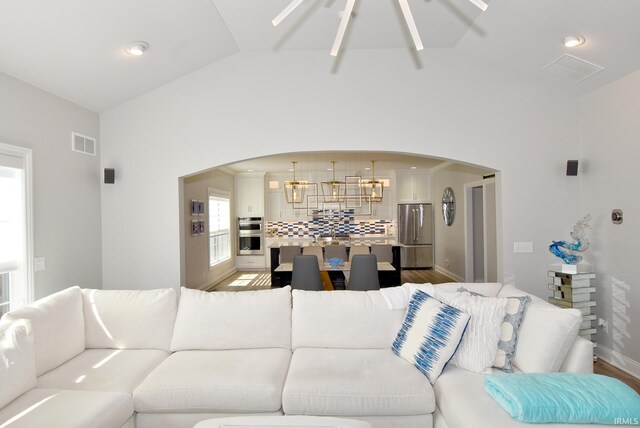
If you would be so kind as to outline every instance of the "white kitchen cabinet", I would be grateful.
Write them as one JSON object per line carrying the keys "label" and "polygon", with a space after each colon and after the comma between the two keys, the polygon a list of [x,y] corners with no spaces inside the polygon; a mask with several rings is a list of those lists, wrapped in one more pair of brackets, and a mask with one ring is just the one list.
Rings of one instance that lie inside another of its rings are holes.
{"label": "white kitchen cabinet", "polygon": [[430,179],[431,177],[429,173],[425,172],[411,172],[397,171],[397,202],[400,203],[427,202],[431,202]]}
{"label": "white kitchen cabinet", "polygon": [[236,217],[264,217],[264,174],[238,174],[235,178],[236,212]]}
{"label": "white kitchen cabinet", "polygon": [[238,269],[251,270],[255,269],[256,270],[261,270],[265,269],[265,255],[240,255],[236,257],[236,268]]}

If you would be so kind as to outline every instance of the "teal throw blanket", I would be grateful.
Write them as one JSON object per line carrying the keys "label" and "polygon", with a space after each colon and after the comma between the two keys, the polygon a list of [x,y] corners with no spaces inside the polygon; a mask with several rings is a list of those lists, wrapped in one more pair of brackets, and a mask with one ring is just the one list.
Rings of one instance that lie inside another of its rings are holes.
{"label": "teal throw blanket", "polygon": [[485,390],[514,418],[520,421],[530,423],[591,423],[619,425],[640,425],[640,396],[631,388],[619,380],[601,375],[578,373],[544,373],[542,374],[508,374],[496,376],[490,375],[484,377]]}

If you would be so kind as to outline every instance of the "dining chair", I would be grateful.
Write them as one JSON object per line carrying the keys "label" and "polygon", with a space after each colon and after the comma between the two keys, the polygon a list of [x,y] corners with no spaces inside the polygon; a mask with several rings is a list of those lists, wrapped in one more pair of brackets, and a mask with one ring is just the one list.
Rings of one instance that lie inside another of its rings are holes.
{"label": "dining chair", "polygon": [[292,263],[295,256],[300,255],[301,253],[301,246],[281,246],[280,249],[279,264],[288,263]]}
{"label": "dining chair", "polygon": [[324,290],[324,286],[320,274],[319,266],[315,255],[298,255],[293,258],[293,267],[291,285],[292,289],[319,291]]}
{"label": "dining chair", "polygon": [[305,255],[313,255],[317,257],[319,268],[324,262],[322,248],[323,247],[317,246],[304,246],[303,249],[302,254]]}
{"label": "dining chair", "polygon": [[360,291],[373,290],[380,290],[380,285],[378,276],[377,261],[376,255],[372,254],[357,254],[353,256],[351,264],[350,277],[346,285],[346,290],[356,290]]}
{"label": "dining chair", "polygon": [[376,255],[378,262],[386,262],[393,263],[392,245],[386,244],[381,244],[377,245],[371,245],[371,253]]}
{"label": "dining chair", "polygon": [[325,261],[329,260],[333,258],[338,258],[344,260],[342,261],[347,261],[348,258],[347,255],[346,245],[326,245],[324,251],[324,259]]}
{"label": "dining chair", "polygon": [[369,246],[355,245],[357,246],[351,246],[349,254],[349,262],[351,262],[353,258],[354,255],[363,254],[370,254]]}

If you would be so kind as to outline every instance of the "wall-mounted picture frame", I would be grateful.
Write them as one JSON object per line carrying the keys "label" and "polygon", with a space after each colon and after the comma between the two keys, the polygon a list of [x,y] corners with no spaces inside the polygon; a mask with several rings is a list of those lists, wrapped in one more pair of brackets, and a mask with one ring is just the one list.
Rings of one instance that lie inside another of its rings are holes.
{"label": "wall-mounted picture frame", "polygon": [[198,215],[199,213],[199,201],[197,200],[191,200],[191,215]]}
{"label": "wall-mounted picture frame", "polygon": [[205,205],[204,201],[198,201],[198,214],[202,216],[206,215],[205,214]]}
{"label": "wall-mounted picture frame", "polygon": [[206,226],[205,227],[205,222],[204,220],[200,220],[198,226],[199,230],[199,234],[205,234],[205,230]]}
{"label": "wall-mounted picture frame", "polygon": [[192,231],[192,236],[197,236],[200,234],[200,230],[199,221],[197,220],[193,220],[191,221]]}

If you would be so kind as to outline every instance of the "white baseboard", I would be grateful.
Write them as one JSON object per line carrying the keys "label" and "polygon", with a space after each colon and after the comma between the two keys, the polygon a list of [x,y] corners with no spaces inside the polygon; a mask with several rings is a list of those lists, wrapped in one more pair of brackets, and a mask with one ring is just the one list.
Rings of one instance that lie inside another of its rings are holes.
{"label": "white baseboard", "polygon": [[455,274],[440,266],[439,265],[435,265],[435,269],[436,271],[445,275],[453,279],[458,282],[465,282],[464,278],[459,276],[460,275]]}
{"label": "white baseboard", "polygon": [[237,272],[237,268],[233,267],[227,270],[221,274],[219,275],[214,279],[198,286],[197,289],[202,290],[206,290],[222,281],[231,275]]}
{"label": "white baseboard", "polygon": [[630,374],[635,377],[640,379],[640,363],[633,360],[615,351],[598,344],[598,345],[595,349],[595,354],[600,358],[610,364]]}

